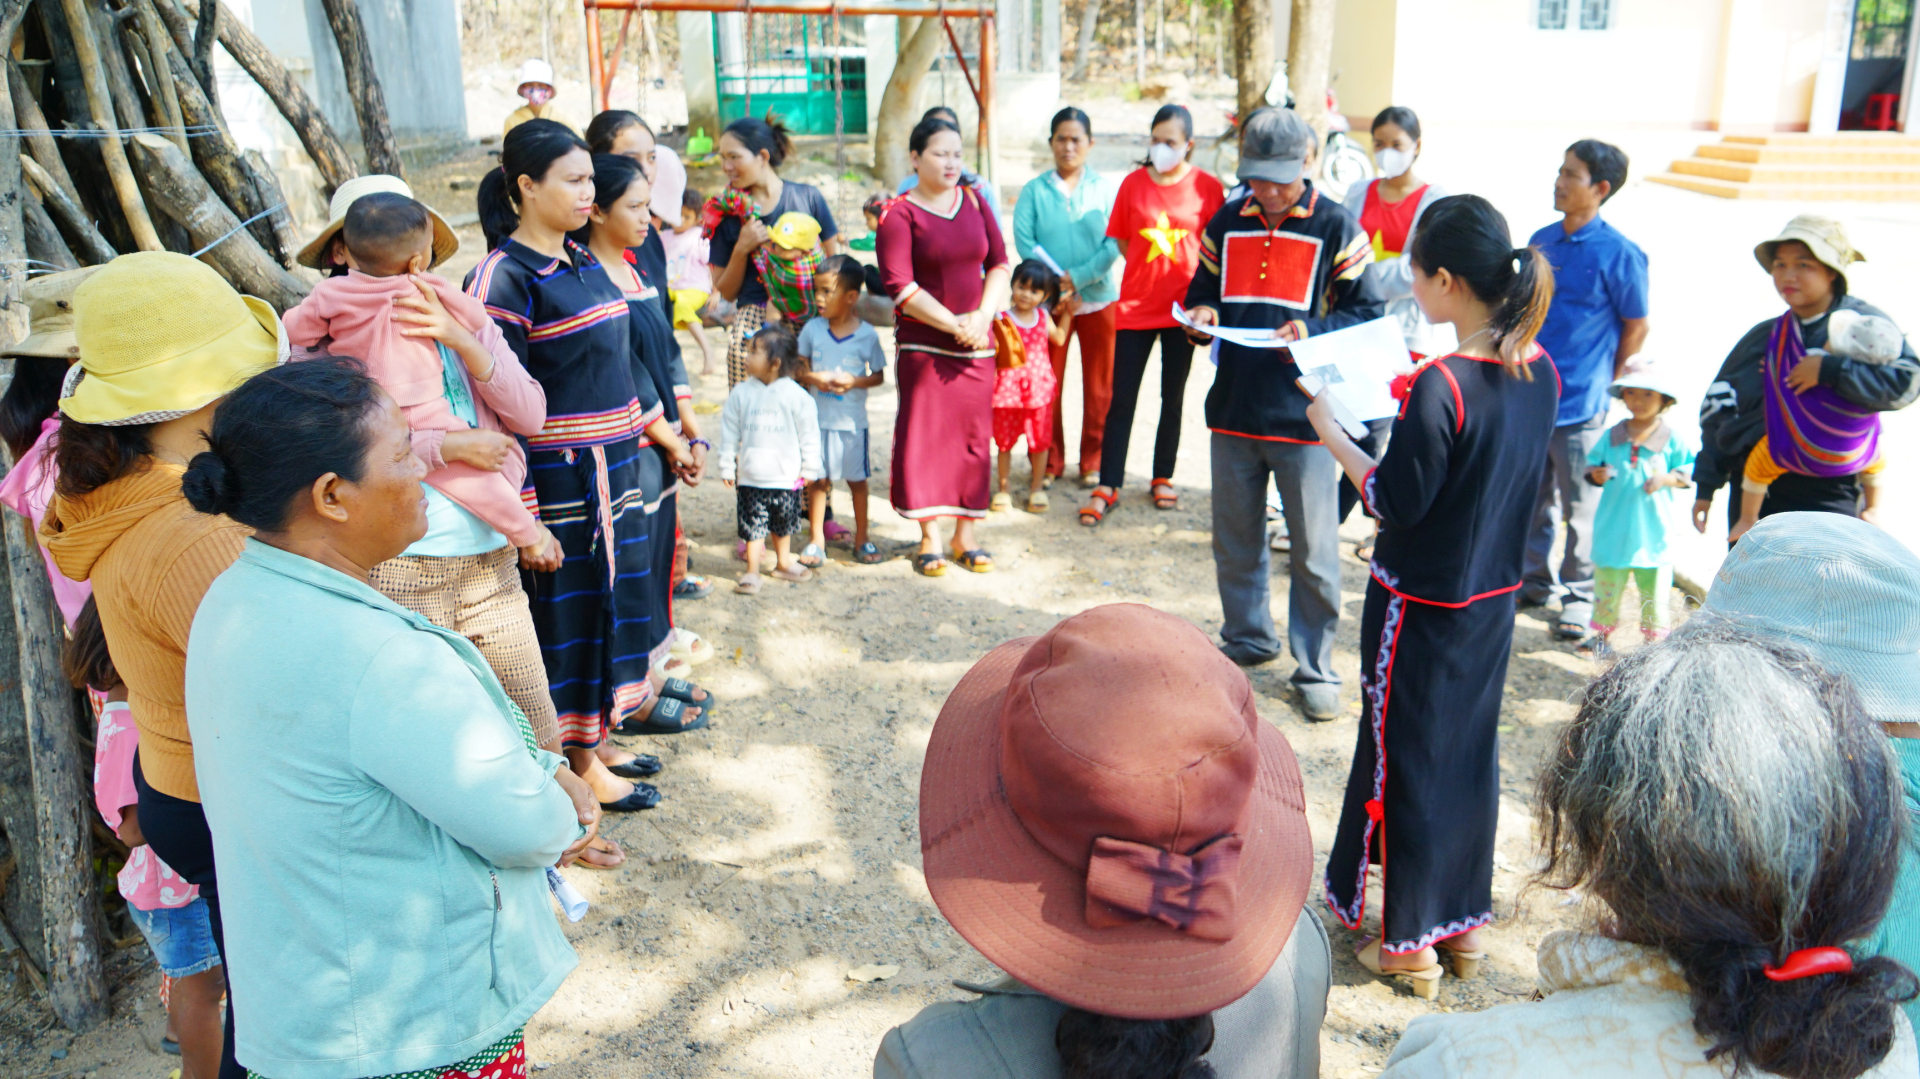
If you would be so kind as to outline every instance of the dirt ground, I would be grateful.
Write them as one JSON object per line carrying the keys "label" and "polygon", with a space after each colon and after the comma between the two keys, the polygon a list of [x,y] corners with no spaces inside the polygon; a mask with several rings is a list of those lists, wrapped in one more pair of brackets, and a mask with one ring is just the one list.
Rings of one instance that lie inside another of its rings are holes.
{"label": "dirt ground", "polygon": [[[770,579],[759,597],[732,595],[733,495],[713,479],[682,499],[695,570],[719,579],[713,597],[677,606],[676,619],[714,642],[718,656],[695,672],[721,703],[710,729],[689,735],[625,741],[666,761],[659,809],[610,819],[605,828],[631,855],[619,871],[566,870],[593,906],[568,932],[581,965],[527,1029],[530,1059],[551,1078],[866,1076],[882,1033],[930,1003],[967,997],[950,983],[997,973],[940,918],[921,877],[916,806],[921,761],[932,724],[950,687],[988,649],[1104,602],[1148,602],[1217,633],[1220,616],[1210,553],[1206,436],[1199,416],[1211,372],[1200,358],[1187,388],[1177,511],[1155,512],[1143,498],[1155,413],[1144,403],[1132,441],[1132,474],[1120,508],[1099,530],[1080,528],[1071,512],[1081,494],[1070,480],[1053,487],[1053,512],[992,514],[981,535],[1000,563],[994,574],[918,578],[902,556],[872,568],[854,565],[841,547],[814,582],[794,586]],[[1488,963],[1473,983],[1446,978],[1433,1004],[1367,974],[1350,956],[1357,941],[1314,899],[1334,941],[1335,977],[1322,1039],[1323,1076],[1340,1079],[1377,1073],[1409,1020],[1434,1011],[1475,1010],[1526,998],[1534,988],[1536,944],[1546,931],[1576,923],[1581,907],[1559,893],[1522,891],[1532,862],[1531,792],[1538,767],[1594,668],[1550,635],[1538,612],[1518,614],[1501,728],[1503,785]],[[23,1079],[166,1077],[178,1059],[161,1055],[157,976],[143,945],[114,954],[114,1021],[77,1040],[57,1029],[42,1002],[0,998],[0,1036]],[[1305,722],[1288,687],[1289,658],[1250,671],[1261,715],[1288,737],[1302,765],[1317,856],[1324,864],[1358,731],[1358,618],[1367,576],[1343,545],[1343,618],[1337,654],[1350,714],[1324,725]],[[899,554],[911,550],[915,529],[886,505],[886,470],[896,399],[890,382],[872,393],[875,541]],[[696,376],[696,413],[716,437],[724,374],[699,379],[697,354],[683,335]],[[423,193],[452,213],[472,194],[420,183]],[[865,964],[898,965],[897,975],[863,985],[846,974]],[[479,256],[478,230],[465,226],[455,279]],[[1077,366],[1068,370],[1067,430],[1078,432]],[[1275,555],[1274,611],[1285,618],[1285,555]],[[457,162],[440,171],[439,183],[478,169]],[[833,499],[842,521],[852,521],[844,488]],[[1357,514],[1344,533],[1350,541],[1366,534]]]}

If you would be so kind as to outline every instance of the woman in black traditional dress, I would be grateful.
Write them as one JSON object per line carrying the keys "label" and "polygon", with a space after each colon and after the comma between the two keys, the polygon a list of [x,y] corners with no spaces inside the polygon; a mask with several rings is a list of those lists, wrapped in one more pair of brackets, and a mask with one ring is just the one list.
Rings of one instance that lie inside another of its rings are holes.
{"label": "woman in black traditional dress", "polygon": [[1307,416],[1381,524],[1361,625],[1364,717],[1325,881],[1328,901],[1350,930],[1362,926],[1369,864],[1381,866],[1381,931],[1358,951],[1362,964],[1377,973],[1410,977],[1417,994],[1432,999],[1442,973],[1435,946],[1452,956],[1456,976],[1472,977],[1482,956],[1477,930],[1491,920],[1491,873],[1498,809],[1498,720],[1532,500],[1556,416],[1560,385],[1554,367],[1534,340],[1554,291],[1551,267],[1537,250],[1512,247],[1506,220],[1484,199],[1468,194],[1439,200],[1425,216],[1412,248],[1413,292],[1430,322],[1454,324],[1461,347],[1421,368],[1408,387],[1387,454],[1378,463],[1353,444],[1322,399],[1311,404]]}

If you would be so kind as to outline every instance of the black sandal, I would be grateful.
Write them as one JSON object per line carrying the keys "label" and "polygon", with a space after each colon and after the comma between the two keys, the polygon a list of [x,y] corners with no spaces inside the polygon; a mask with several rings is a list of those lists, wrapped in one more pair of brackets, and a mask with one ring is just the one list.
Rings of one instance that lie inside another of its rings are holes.
{"label": "black sandal", "polygon": [[993,571],[995,567],[991,554],[985,550],[979,548],[962,551],[956,549],[950,559],[964,568],[976,573],[988,573]]}
{"label": "black sandal", "polygon": [[703,713],[710,715],[713,710],[714,701],[710,692],[704,699],[696,699],[693,694],[699,688],[685,678],[665,678],[658,692],[659,697],[677,700],[689,705],[702,709]]}
{"label": "black sandal", "polygon": [[632,812],[650,809],[658,805],[662,797],[660,791],[652,785],[644,783],[635,783],[633,792],[615,802],[600,802],[602,810],[608,812]]}
{"label": "black sandal", "polygon": [[915,571],[921,575],[929,577],[939,577],[944,575],[946,568],[946,560],[940,555],[936,553],[921,553],[915,555],[913,561]]}
{"label": "black sandal", "polygon": [[606,765],[608,771],[619,777],[629,779],[641,779],[658,774],[664,768],[661,760],[655,756],[642,754],[636,756],[634,760],[614,765]]}
{"label": "black sandal", "polygon": [[615,733],[623,735],[672,735],[700,729],[708,725],[708,717],[704,711],[690,722],[681,722],[690,706],[686,702],[670,697],[659,697],[648,719],[642,720],[636,716],[625,719],[615,729]]}

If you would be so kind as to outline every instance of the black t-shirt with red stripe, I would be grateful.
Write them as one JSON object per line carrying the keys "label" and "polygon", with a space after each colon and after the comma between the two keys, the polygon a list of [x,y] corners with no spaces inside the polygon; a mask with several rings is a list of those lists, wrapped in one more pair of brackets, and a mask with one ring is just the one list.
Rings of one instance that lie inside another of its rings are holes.
{"label": "black t-shirt with red stripe", "polygon": [[[1386,302],[1364,272],[1373,255],[1370,240],[1344,208],[1308,184],[1300,199],[1277,226],[1270,227],[1252,194],[1228,201],[1213,216],[1202,233],[1198,268],[1186,294],[1185,307],[1214,307],[1223,327],[1278,328],[1293,321],[1304,338],[1383,317]],[[1318,437],[1304,416],[1308,398],[1294,384],[1300,373],[1287,350],[1245,347],[1221,341],[1215,381],[1206,400],[1206,425],[1215,432],[1271,440],[1317,443]]]}
{"label": "black t-shirt with red stripe", "polygon": [[1516,590],[1520,585],[1527,531],[1557,417],[1560,386],[1555,366],[1536,344],[1527,366],[1531,380],[1509,373],[1501,362],[1451,354],[1424,365],[1414,377],[1393,428],[1388,452],[1362,485],[1364,504],[1380,522],[1373,576],[1385,587],[1412,600],[1452,607]]}

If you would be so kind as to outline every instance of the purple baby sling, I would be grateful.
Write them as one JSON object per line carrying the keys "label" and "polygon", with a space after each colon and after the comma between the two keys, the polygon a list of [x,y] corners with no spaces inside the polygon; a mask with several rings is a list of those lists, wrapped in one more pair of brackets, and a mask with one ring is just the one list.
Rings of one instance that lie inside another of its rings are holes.
{"label": "purple baby sling", "polygon": [[1765,375],[1765,422],[1771,456],[1779,466],[1791,472],[1818,477],[1849,476],[1863,471],[1875,459],[1880,425],[1878,414],[1848,402],[1829,386],[1821,385],[1797,394],[1785,380],[1806,353],[1798,319],[1790,310],[1776,322],[1769,341]]}

